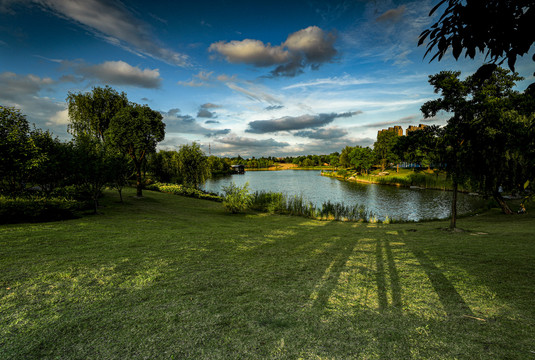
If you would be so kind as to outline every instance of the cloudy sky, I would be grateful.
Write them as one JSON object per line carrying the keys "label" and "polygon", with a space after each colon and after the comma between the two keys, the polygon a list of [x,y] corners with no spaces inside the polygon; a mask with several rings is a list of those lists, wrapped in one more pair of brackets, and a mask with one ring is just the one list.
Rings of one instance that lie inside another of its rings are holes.
{"label": "cloudy sky", "polygon": [[[372,145],[378,130],[392,125],[445,124],[445,115],[424,121],[419,110],[424,102],[436,97],[427,81],[429,75],[444,70],[462,70],[463,76],[473,73],[483,59],[455,61],[448,55],[439,63],[423,59],[425,48],[417,46],[418,34],[434,21],[427,14],[437,1],[395,1],[391,0],[349,1],[148,1],[78,0],[0,0],[0,105],[19,107],[38,128],[49,129],[60,138],[69,139],[65,98],[69,92],[85,92],[96,86],[108,85],[127,94],[130,101],[146,104],[163,114],[166,125],[166,137],[159,147],[169,149],[195,141],[212,154],[241,156],[323,154],[341,150],[346,145]],[[517,71],[528,79],[517,86],[522,90],[534,79],[530,75],[533,65],[528,56],[517,61]]]}

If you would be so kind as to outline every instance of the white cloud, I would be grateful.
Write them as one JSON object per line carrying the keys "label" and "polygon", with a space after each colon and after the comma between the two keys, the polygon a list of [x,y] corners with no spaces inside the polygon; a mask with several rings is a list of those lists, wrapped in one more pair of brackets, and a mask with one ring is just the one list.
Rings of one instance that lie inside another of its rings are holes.
{"label": "white cloud", "polygon": [[359,85],[372,83],[372,80],[362,79],[356,79],[347,74],[340,77],[321,78],[317,79],[311,81],[298,83],[287,86],[282,89],[285,90],[299,88],[303,88],[317,86],[334,86],[332,87],[344,86]]}
{"label": "white cloud", "polygon": [[80,64],[75,66],[75,71],[89,78],[96,78],[108,84],[121,85],[128,85],[146,88],[159,88],[162,80],[158,69],[140,69],[138,66],[134,67],[123,61],[107,61],[98,65],[90,65]]}
{"label": "white cloud", "polygon": [[324,63],[330,62],[337,55],[337,51],[334,47],[336,36],[332,33],[326,33],[320,28],[316,26],[311,26],[289,35],[286,41],[280,45],[273,47],[270,43],[264,44],[261,40],[247,39],[239,41],[234,40],[229,42],[222,41],[211,44],[208,51],[220,53],[229,63],[243,63],[252,65],[258,67],[265,67],[278,66],[270,73],[274,76],[286,76],[291,77],[296,75],[302,73],[304,68],[309,67],[313,69],[317,69]]}
{"label": "white cloud", "polygon": [[252,84],[248,84],[248,90],[243,87],[239,86],[232,82],[226,82],[226,86],[246,96],[251,99],[263,102],[266,102],[270,104],[280,104],[281,102],[279,99],[259,87]]}
{"label": "white cloud", "polygon": [[49,118],[49,122],[47,122],[47,125],[65,125],[69,124],[70,121],[68,115],[68,109],[64,109],[57,112],[52,116]]}
{"label": "white cloud", "polygon": [[290,57],[290,53],[279,46],[272,47],[270,43],[266,44],[259,40],[246,39],[241,41],[233,41],[226,43],[222,41],[213,44],[209,47],[209,51],[216,51],[223,55],[228,62],[235,63],[242,63],[251,64],[255,66],[262,67],[270,66],[287,62]]}
{"label": "white cloud", "polygon": [[40,94],[47,90],[57,82],[48,77],[41,77],[31,74],[25,75],[21,75],[10,72],[5,72],[0,74],[0,103],[4,106],[15,107],[21,110],[26,116],[30,123],[35,123],[38,128],[43,128],[47,126],[61,126],[54,128],[55,132],[66,137],[66,128],[63,122],[65,121],[64,114],[58,114],[66,108],[65,102],[60,102]]}

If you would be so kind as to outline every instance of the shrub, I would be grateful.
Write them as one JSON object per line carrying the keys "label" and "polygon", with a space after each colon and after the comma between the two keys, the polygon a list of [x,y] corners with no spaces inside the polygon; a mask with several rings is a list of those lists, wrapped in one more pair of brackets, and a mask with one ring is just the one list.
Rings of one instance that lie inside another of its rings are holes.
{"label": "shrub", "polygon": [[229,186],[223,187],[224,194],[223,201],[223,205],[226,210],[232,213],[237,213],[242,212],[246,210],[250,207],[252,203],[253,197],[249,192],[247,183],[242,187],[237,186],[234,182],[231,182]]}
{"label": "shrub", "polygon": [[223,200],[219,195],[202,191],[198,189],[177,184],[153,183],[145,186],[145,190],[157,191],[171,194],[184,196],[207,200],[215,201],[220,202]]}
{"label": "shrub", "polygon": [[252,199],[251,208],[252,209],[265,212],[274,213],[284,213],[287,206],[286,199],[285,195],[281,193],[269,192],[262,191],[260,192],[255,192]]}
{"label": "shrub", "polygon": [[82,204],[75,200],[70,200],[63,198],[46,198],[42,197],[34,198],[9,198],[2,196],[0,198],[0,223],[38,222],[39,221],[50,221],[74,218],[76,217],[75,212],[81,208]]}

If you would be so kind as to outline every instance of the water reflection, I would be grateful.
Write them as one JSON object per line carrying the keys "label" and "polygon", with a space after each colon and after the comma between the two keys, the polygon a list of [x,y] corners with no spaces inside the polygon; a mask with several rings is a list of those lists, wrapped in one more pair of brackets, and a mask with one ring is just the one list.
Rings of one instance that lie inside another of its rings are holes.
{"label": "water reflection", "polygon": [[[370,184],[352,183],[321,176],[319,171],[285,170],[287,171],[250,171],[242,175],[236,175],[210,180],[205,184],[204,189],[211,192],[222,193],[222,188],[233,182],[241,186],[248,182],[251,192],[260,191],[267,191],[280,192],[290,195],[301,195],[309,201],[319,206],[328,200],[348,205],[361,204],[378,216],[379,219],[383,219],[387,216],[394,219],[411,220],[419,220],[433,218],[445,218],[449,216],[451,199],[451,192],[431,190],[421,190],[389,186]],[[458,203],[458,213],[461,214],[470,212],[481,206],[481,199],[463,194],[459,194]]]}

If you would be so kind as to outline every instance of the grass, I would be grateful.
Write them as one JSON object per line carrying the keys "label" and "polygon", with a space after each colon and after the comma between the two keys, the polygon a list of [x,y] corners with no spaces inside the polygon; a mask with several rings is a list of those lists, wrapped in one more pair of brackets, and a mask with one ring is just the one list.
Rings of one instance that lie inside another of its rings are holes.
{"label": "grass", "polygon": [[494,212],[459,220],[459,226],[469,231],[458,233],[442,232],[448,222],[385,225],[312,220],[298,217],[261,214],[230,215],[218,203],[147,191],[142,199],[135,199],[133,190],[127,189],[124,204],[117,203],[117,195],[108,192],[100,215],[58,222],[0,225],[0,359],[278,359],[533,359],[535,355],[535,220],[533,215],[507,216]]}

